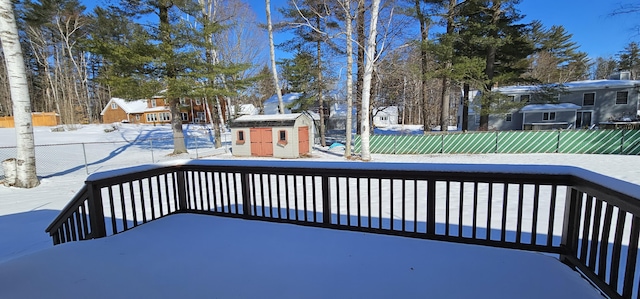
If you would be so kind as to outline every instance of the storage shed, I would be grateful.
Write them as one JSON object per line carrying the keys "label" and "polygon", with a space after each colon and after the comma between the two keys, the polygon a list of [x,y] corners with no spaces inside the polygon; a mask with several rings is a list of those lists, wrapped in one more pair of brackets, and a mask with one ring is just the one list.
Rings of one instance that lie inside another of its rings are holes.
{"label": "storage shed", "polygon": [[230,123],[232,138],[232,151],[234,156],[251,156],[285,158],[297,158],[311,153],[312,142],[314,139],[313,121],[311,116],[306,113],[296,113],[294,114],[252,115],[241,116],[237,118]]}

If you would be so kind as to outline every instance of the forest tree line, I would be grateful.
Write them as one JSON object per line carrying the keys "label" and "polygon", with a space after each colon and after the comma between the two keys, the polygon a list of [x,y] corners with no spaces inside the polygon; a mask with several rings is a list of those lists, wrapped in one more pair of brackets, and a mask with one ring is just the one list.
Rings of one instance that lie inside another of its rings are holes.
{"label": "forest tree line", "polygon": [[[500,95],[492,92],[495,87],[518,84],[547,84],[589,79],[603,79],[617,71],[630,71],[632,79],[637,79],[640,66],[640,47],[633,41],[615,56],[590,59],[572,39],[572,34],[561,25],[523,22],[525,12],[519,12],[517,0],[401,0],[380,2],[375,53],[364,53],[369,32],[372,0],[292,0],[282,7],[274,7],[279,16],[274,23],[274,35],[282,41],[275,46],[284,57],[276,57],[282,92],[304,92],[305,96],[296,104],[303,108],[315,109],[346,98],[346,47],[348,42],[353,46],[353,100],[359,118],[361,114],[362,83],[366,54],[372,55],[375,61],[370,91],[369,111],[372,118],[378,108],[400,106],[402,122],[406,124],[423,124],[426,132],[436,126],[455,125],[456,109],[467,109],[460,100],[468,90],[477,89],[483,92],[480,128],[486,129],[488,115],[500,107]],[[15,7],[27,69],[33,111],[58,112],[64,124],[100,122],[100,113],[111,97],[131,99],[149,98],[163,91],[169,100],[196,96],[209,101],[215,113],[219,113],[221,100],[231,105],[252,103],[257,106],[276,92],[268,61],[266,29],[255,7],[243,0],[123,0],[108,6],[97,6],[89,11],[77,0],[18,1]],[[4,63],[0,63],[0,116],[12,115],[11,101]],[[352,40],[346,41],[347,19],[353,27]]]}

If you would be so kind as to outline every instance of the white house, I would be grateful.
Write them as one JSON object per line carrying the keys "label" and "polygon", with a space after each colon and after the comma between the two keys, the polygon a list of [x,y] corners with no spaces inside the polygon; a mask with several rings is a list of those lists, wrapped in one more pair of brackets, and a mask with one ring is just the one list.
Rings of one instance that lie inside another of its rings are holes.
{"label": "white house", "polygon": [[373,125],[376,127],[386,127],[391,125],[395,125],[399,123],[399,115],[397,106],[388,106],[386,107],[374,108],[372,112],[373,116]]}

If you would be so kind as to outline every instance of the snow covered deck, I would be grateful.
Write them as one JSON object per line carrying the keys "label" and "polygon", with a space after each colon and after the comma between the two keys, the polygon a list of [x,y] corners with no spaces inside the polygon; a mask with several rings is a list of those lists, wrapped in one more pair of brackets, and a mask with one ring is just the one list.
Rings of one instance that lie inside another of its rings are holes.
{"label": "snow covered deck", "polygon": [[67,243],[5,262],[0,269],[0,298],[480,298],[602,298],[599,293],[577,273],[551,256],[530,252],[354,232],[190,214],[178,214],[156,220],[121,234],[95,240]]}

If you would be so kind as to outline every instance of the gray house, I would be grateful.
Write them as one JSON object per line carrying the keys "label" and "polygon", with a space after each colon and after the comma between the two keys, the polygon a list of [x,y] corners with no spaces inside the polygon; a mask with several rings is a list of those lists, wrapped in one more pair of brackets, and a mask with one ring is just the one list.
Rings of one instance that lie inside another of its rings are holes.
{"label": "gray house", "polygon": [[[619,122],[631,122],[640,119],[639,93],[640,89],[640,81],[632,80],[589,80],[564,83],[564,91],[559,94],[555,104],[529,104],[502,114],[489,115],[489,130],[527,130],[589,128]],[[509,86],[496,89],[500,93],[507,95],[510,101],[519,102],[531,102],[539,91],[539,86]],[[469,116],[469,130],[477,130],[479,123],[479,107],[472,105],[480,100],[472,100]],[[479,99],[480,94],[476,93],[474,99]]]}

